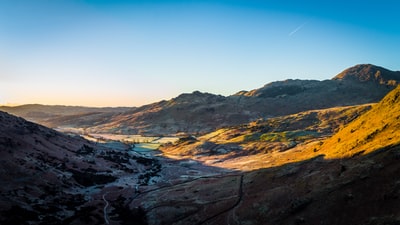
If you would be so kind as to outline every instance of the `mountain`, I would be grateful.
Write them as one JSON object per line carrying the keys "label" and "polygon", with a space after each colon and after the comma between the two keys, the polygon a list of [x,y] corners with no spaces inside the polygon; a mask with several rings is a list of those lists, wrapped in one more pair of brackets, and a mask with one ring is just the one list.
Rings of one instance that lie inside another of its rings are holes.
{"label": "mountain", "polygon": [[[69,136],[0,111],[0,224],[104,224],[103,211],[106,194],[121,189],[130,190],[134,194],[134,184],[143,185],[149,183],[149,174],[160,176],[159,171],[160,165],[156,159],[146,158],[139,155],[127,153],[130,147],[122,144],[115,143],[110,146],[104,144],[90,142],[77,136]],[[123,214],[124,206],[118,206],[114,205],[112,214],[114,217],[113,221],[117,221],[123,215],[129,215],[133,219],[141,219],[138,215],[133,212]]]}
{"label": "mountain", "polygon": [[[249,91],[241,91],[228,97],[195,91],[189,94],[182,94],[173,99],[162,101],[136,108],[108,109],[87,109],[67,115],[59,113],[47,113],[51,109],[37,108],[23,113],[15,111],[13,113],[53,128],[60,127],[72,127],[82,129],[90,133],[111,133],[157,135],[173,135],[181,133],[192,134],[203,134],[223,127],[242,124],[259,119],[293,114],[309,110],[356,105],[378,102],[400,82],[400,73],[369,64],[360,64],[345,70],[329,80],[320,81],[314,80],[288,80],[269,83],[260,88]],[[2,109],[11,113],[12,108]]]}
{"label": "mountain", "polygon": [[[112,132],[169,135],[181,132],[195,134],[209,132],[218,128],[246,123],[261,118],[267,118],[292,114],[308,110],[328,108],[339,106],[349,106],[377,102],[400,82],[400,72],[393,72],[368,64],[366,65],[358,65],[345,71],[352,71],[353,76],[358,70],[360,79],[348,79],[340,74],[350,74],[350,72],[343,72],[336,76],[331,80],[320,81],[306,80],[289,80],[270,83],[261,88],[247,92],[242,91],[230,96],[226,97],[205,93],[196,92],[181,95],[168,101],[163,101],[142,107],[111,117],[108,122],[89,128],[90,132]],[[364,76],[373,72],[378,76],[380,82],[363,82]]]}
{"label": "mountain", "polygon": [[244,111],[241,105],[239,105],[223,96],[195,91],[190,94],[182,94],[177,97],[167,101],[163,101],[148,105],[113,116],[107,122],[88,128],[87,131],[95,133],[99,131],[103,132],[151,135],[165,135],[174,134],[182,132],[198,133],[210,130],[217,126],[227,126],[233,123],[242,123],[246,122],[250,119],[255,119],[259,116],[256,112]]}
{"label": "mountain", "polygon": [[[131,150],[132,146],[117,142],[103,143],[94,143],[75,136],[70,136],[0,111],[0,224],[215,224],[362,224],[375,225],[400,223],[400,188],[398,176],[400,169],[400,138],[397,131],[400,126],[400,85],[378,103],[311,110],[272,118],[264,118],[249,123],[223,128],[199,137],[190,136],[182,137],[176,144],[168,144],[145,156]],[[215,102],[214,95],[193,93],[200,96],[203,103],[208,100]],[[190,101],[190,95],[182,95],[178,101]]]}
{"label": "mountain", "polygon": [[53,105],[27,104],[27,105],[16,106],[12,107],[6,106],[0,106],[0,110],[18,116],[22,117],[30,121],[41,124],[50,128],[69,127],[81,129],[95,125],[95,124],[105,122],[104,120],[111,117],[111,116],[134,108],[124,107],[102,107],[104,108],[92,107],[73,106]]}
{"label": "mountain", "polygon": [[391,71],[381,67],[375,66],[371,64],[360,64],[345,70],[333,78],[335,80],[354,80],[364,82],[371,82],[379,84],[394,85],[398,83],[398,79],[400,76],[400,71]]}
{"label": "mountain", "polygon": [[[400,112],[399,108],[400,85],[378,103],[366,110],[355,107],[350,107],[302,113],[295,115],[262,121],[242,126],[222,129],[198,138],[190,137],[184,138],[174,146],[167,146],[161,150],[177,158],[187,155],[202,162],[224,167],[230,167],[225,161],[236,161],[236,173],[207,177],[199,177],[191,181],[143,194],[130,203],[130,207],[142,207],[148,219],[149,224],[318,224],[361,224],[376,225],[400,223],[400,188],[398,176],[400,169],[400,139],[398,131],[400,124]],[[256,149],[250,155],[242,152],[257,148],[257,143],[288,143],[293,141],[299,143],[285,148],[263,148]],[[306,131],[312,131],[314,125],[314,131],[327,126],[333,128],[335,135],[326,137],[301,137],[311,135]],[[179,152],[179,147],[192,145],[192,151]],[[263,166],[256,168],[252,168],[245,172],[245,165],[258,164]],[[241,135],[253,138],[256,134],[256,139],[242,140]],[[348,121],[337,124],[333,123],[341,118]],[[240,148],[228,144],[240,143]],[[207,156],[209,160],[201,161]],[[200,146],[195,144],[204,141]],[[294,134],[288,131],[298,131]]]}

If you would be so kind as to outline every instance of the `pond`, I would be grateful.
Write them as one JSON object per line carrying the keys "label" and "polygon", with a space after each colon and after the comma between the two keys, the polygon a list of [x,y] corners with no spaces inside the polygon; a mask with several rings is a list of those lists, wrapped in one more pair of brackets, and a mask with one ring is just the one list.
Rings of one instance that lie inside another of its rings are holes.
{"label": "pond", "polygon": [[153,151],[157,149],[160,145],[159,143],[137,143],[139,144],[135,144],[135,146],[132,150],[137,152],[144,153],[148,153]]}

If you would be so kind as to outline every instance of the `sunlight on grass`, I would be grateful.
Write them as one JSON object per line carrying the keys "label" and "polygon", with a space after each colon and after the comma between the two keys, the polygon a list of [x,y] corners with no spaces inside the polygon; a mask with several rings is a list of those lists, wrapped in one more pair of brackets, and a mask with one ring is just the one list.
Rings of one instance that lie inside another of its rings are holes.
{"label": "sunlight on grass", "polygon": [[303,141],[314,138],[320,136],[317,132],[311,131],[305,131],[299,130],[297,131],[288,131],[276,133],[269,133],[263,134],[260,136],[260,140],[263,141],[271,141],[275,142],[277,141],[281,142],[294,141]]}
{"label": "sunlight on grass", "polygon": [[[400,94],[400,86],[390,93],[379,103],[373,105],[369,104],[356,107],[338,107],[331,109],[310,111],[263,121],[254,122],[244,125],[221,129],[197,138],[192,142],[186,142],[166,147],[161,147],[161,151],[170,156],[181,158],[193,158],[207,165],[229,169],[244,171],[248,171],[279,166],[291,163],[299,162],[321,157],[326,160],[348,158],[364,155],[380,149],[400,144]],[[218,153],[217,149],[224,149],[228,151],[222,154]],[[337,131],[334,135],[330,136],[333,130]]]}
{"label": "sunlight on grass", "polygon": [[325,141],[323,145],[318,149],[326,154],[327,158],[336,158],[351,157],[360,154],[366,154],[379,149],[400,144],[400,134],[398,131],[400,127],[400,85],[395,90],[391,92],[379,103],[373,106],[371,110],[361,116],[347,126],[343,128],[337,133],[329,139]]}

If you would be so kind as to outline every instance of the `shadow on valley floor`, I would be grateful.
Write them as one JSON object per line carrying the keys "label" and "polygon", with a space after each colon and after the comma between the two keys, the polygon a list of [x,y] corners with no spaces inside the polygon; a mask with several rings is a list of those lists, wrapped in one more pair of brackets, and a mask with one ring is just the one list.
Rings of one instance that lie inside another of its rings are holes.
{"label": "shadow on valley floor", "polygon": [[[34,163],[22,161],[25,149],[14,141],[9,148],[2,148],[0,153],[4,162],[0,165],[2,180],[0,199],[0,224],[9,224],[368,224],[372,225],[389,224],[400,224],[400,177],[400,146],[389,147],[364,155],[360,154],[350,158],[326,160],[323,154],[307,160],[275,167],[247,172],[230,170],[206,165],[193,160],[179,160],[158,156],[148,159],[117,151],[102,151],[84,141],[81,148],[73,151],[67,162],[64,155],[47,155],[40,149],[27,151]],[[76,174],[65,177],[66,170],[75,165]],[[76,160],[85,160],[89,157],[94,160],[77,165]],[[60,145],[60,137],[49,137],[50,142],[54,138]],[[103,174],[108,176],[95,178],[94,174]],[[6,141],[2,146],[8,145]],[[112,181],[108,175],[113,176]]]}
{"label": "shadow on valley floor", "polygon": [[[43,128],[32,127],[37,131],[28,133],[37,143],[32,145],[30,139],[8,138],[6,133],[0,132],[0,154],[2,161],[0,165],[1,190],[0,195],[0,224],[133,224],[147,224],[146,213],[143,208],[129,207],[129,203],[141,195],[170,187],[178,186],[195,180],[232,172],[221,168],[205,166],[193,160],[179,160],[169,159],[161,156],[147,157],[124,150],[109,149],[78,138],[71,138],[52,132],[53,136],[43,139],[35,134]],[[71,147],[62,143],[71,142]]]}
{"label": "shadow on valley floor", "polygon": [[129,207],[135,196],[153,192],[152,189],[161,189],[165,187],[175,187],[189,181],[203,177],[225,174],[229,171],[218,168],[205,166],[192,160],[174,160],[160,156],[148,157],[131,151],[130,145],[125,149],[116,149],[94,143],[77,136],[72,137],[0,111],[0,224],[133,224],[146,224],[148,219],[145,206],[141,208]]}
{"label": "shadow on valley floor", "polygon": [[372,224],[400,224],[400,179],[398,175],[400,171],[400,146],[395,146],[382,149],[366,155],[361,155],[343,159],[325,160],[323,155],[307,160],[271,168],[242,173],[238,171],[233,173],[208,177],[201,177],[188,181],[143,192],[128,200],[129,208],[139,210],[149,224]]}

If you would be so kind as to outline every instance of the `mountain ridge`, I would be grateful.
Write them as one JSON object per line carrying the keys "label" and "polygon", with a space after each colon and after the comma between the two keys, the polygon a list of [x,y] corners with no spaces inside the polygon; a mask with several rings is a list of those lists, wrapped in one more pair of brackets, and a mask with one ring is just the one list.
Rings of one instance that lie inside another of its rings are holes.
{"label": "mountain ridge", "polygon": [[283,81],[277,81],[269,83],[260,88],[249,91],[241,91],[228,96],[224,96],[196,91],[182,94],[169,100],[165,100],[135,108],[130,108],[113,112],[103,112],[99,109],[98,115],[88,114],[82,114],[70,115],[66,118],[55,114],[51,119],[43,120],[40,116],[45,117],[39,113],[36,118],[30,117],[33,121],[41,123],[50,127],[69,126],[82,128],[91,133],[99,132],[129,134],[156,135],[173,135],[181,133],[192,134],[206,133],[222,127],[242,124],[258,119],[292,114],[307,110],[329,108],[339,106],[357,105],[377,102],[400,82],[400,72],[395,72],[369,64],[360,64],[343,71],[329,80],[296,80],[290,79]]}
{"label": "mountain ridge", "polygon": [[[112,132],[169,135],[183,132],[191,134],[204,133],[226,126],[237,125],[258,119],[286,115],[308,110],[370,103],[377,102],[400,82],[400,73],[395,82],[387,80],[384,72],[381,77],[385,83],[362,82],[358,80],[346,79],[334,79],[321,81],[311,80],[290,80],[273,82],[265,85],[264,87],[247,92],[240,92],[226,97],[205,93],[195,92],[191,94],[183,94],[173,99],[152,104],[151,110],[146,106],[140,107],[133,113],[122,113],[111,118],[109,124],[105,123],[95,127],[87,128],[91,132],[98,130],[108,130]],[[362,65],[362,67],[372,67],[368,65]]]}

